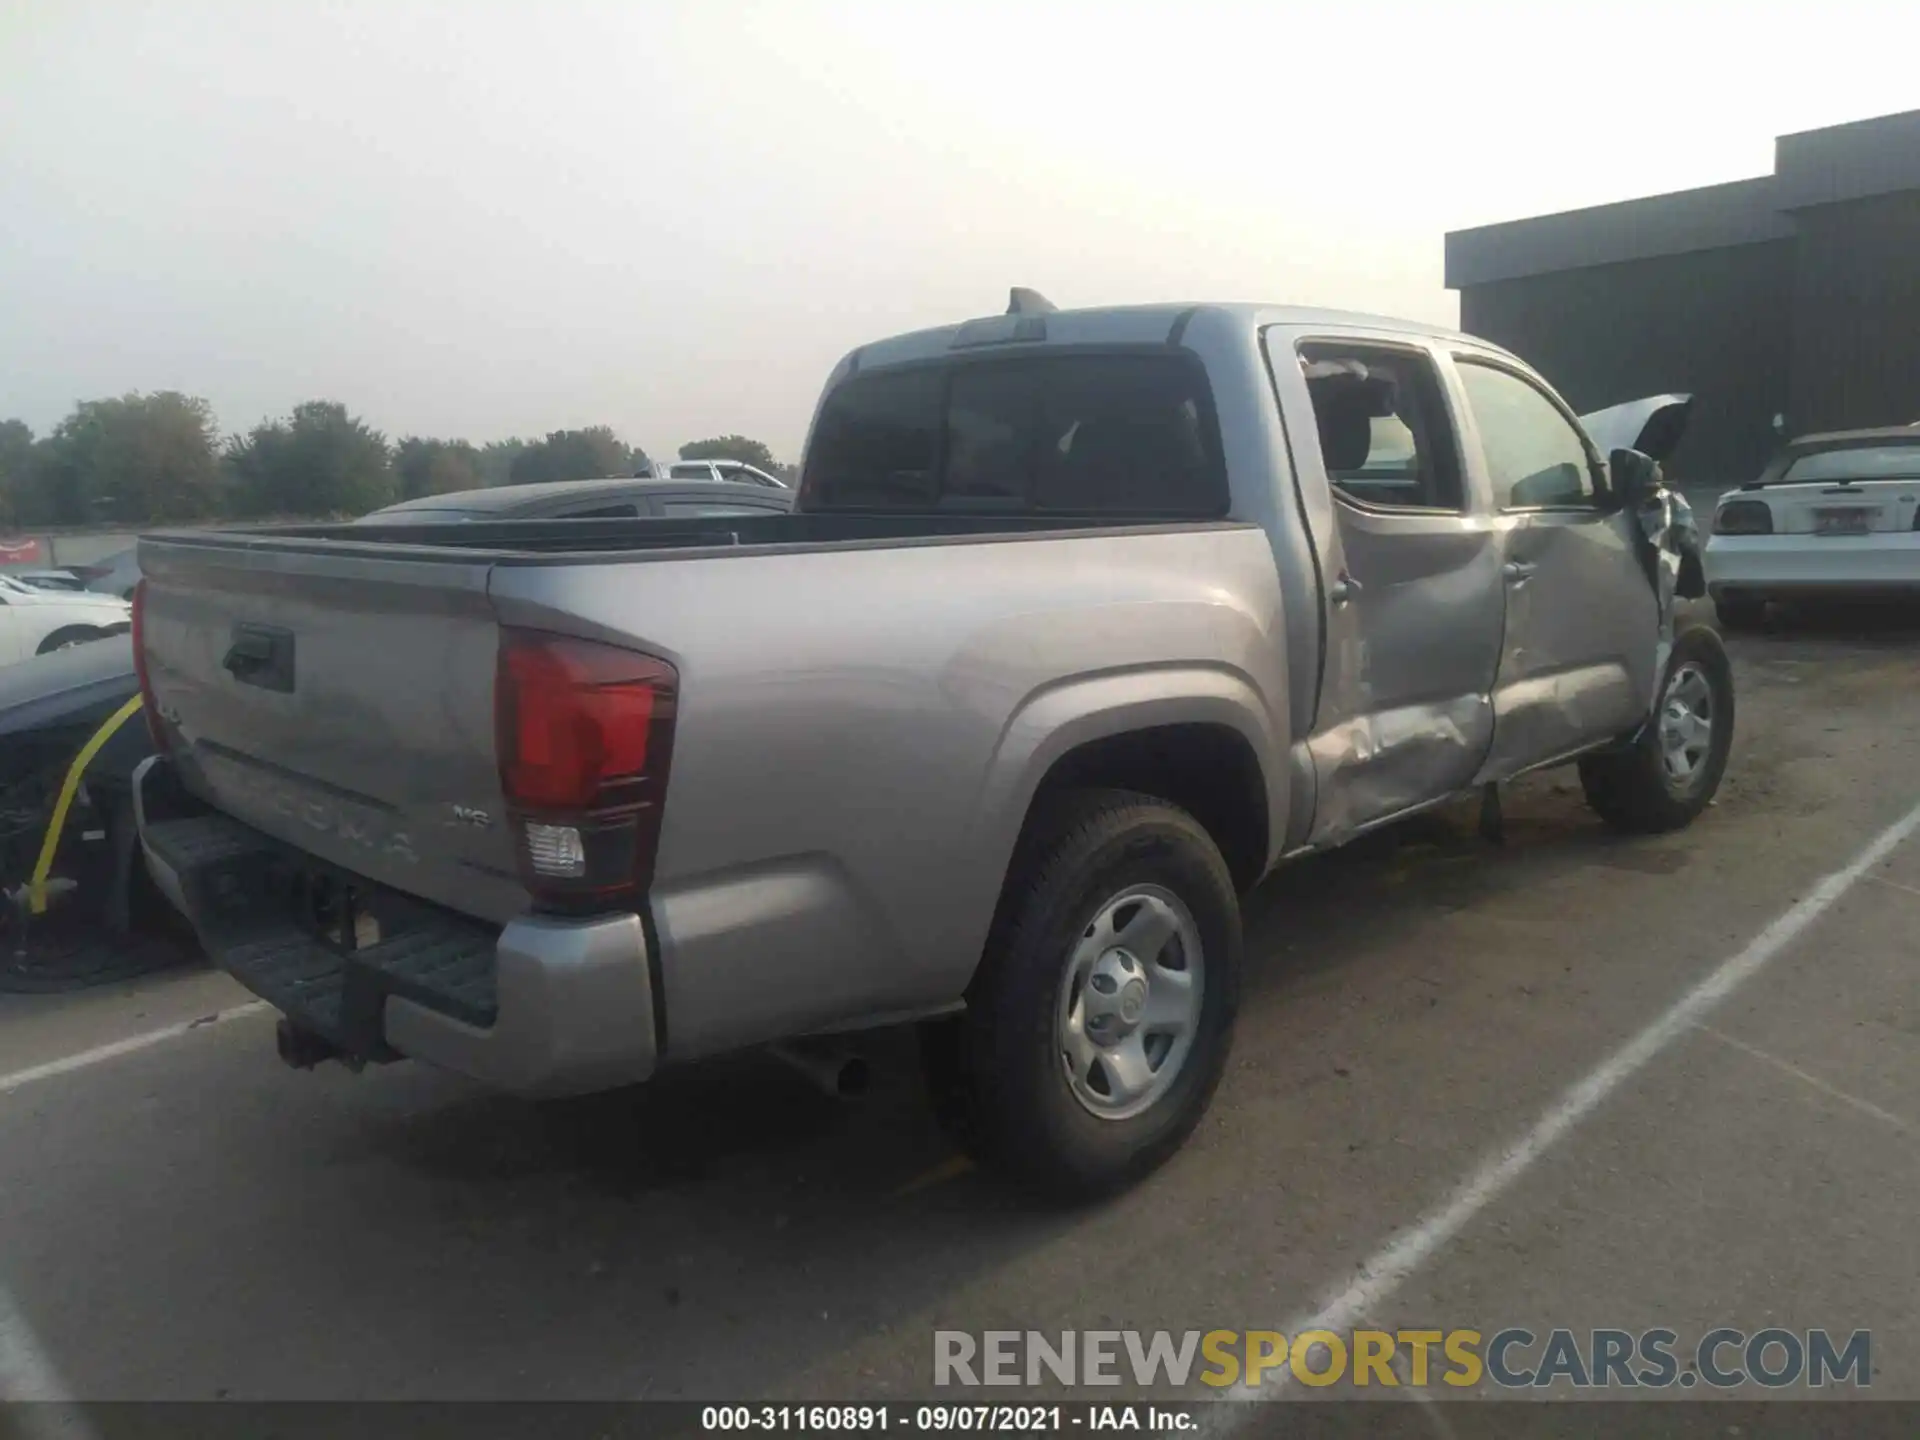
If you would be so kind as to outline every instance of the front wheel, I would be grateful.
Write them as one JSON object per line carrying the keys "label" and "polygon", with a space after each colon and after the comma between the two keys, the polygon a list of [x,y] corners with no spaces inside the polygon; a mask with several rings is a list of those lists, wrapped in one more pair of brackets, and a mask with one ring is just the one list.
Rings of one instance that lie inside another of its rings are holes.
{"label": "front wheel", "polygon": [[1719,636],[1712,629],[1696,628],[1679,635],[1672,649],[1658,704],[1649,724],[1629,749],[1585,757],[1578,766],[1588,805],[1611,827],[1630,833],[1660,833],[1685,827],[1710,803],[1722,779],[1731,750],[1734,726],[1734,689],[1730,662]]}
{"label": "front wheel", "polygon": [[1227,1058],[1238,998],[1241,933],[1236,887],[1215,843],[1190,814],[1164,801],[1127,791],[1072,792],[1049,806],[1022,843],[965,1015],[926,1030],[923,1052],[938,1114],[970,1153],[1044,1192],[1065,1199],[1088,1199],[1122,1188],[1157,1168],[1181,1146],[1206,1110]]}

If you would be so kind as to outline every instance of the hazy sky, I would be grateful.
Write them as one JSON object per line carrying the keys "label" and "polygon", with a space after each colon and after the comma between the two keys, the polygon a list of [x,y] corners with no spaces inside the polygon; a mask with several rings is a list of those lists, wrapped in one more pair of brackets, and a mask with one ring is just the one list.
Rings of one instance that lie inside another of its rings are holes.
{"label": "hazy sky", "polygon": [[171,387],[207,397],[231,430],[310,398],[341,399],[385,431],[490,438],[604,421],[658,456],[699,435],[739,430],[794,455],[819,382],[836,357],[863,339],[1003,309],[1009,285],[1033,285],[1061,305],[1147,300],[1254,299],[1349,306],[1453,322],[1458,303],[1442,286],[1442,235],[1448,229],[1768,172],[1775,134],[1920,106],[1909,3],[1799,7],[1521,3],[969,3],[546,3],[260,0],[229,4],[0,0],[0,411],[46,430],[80,397]]}

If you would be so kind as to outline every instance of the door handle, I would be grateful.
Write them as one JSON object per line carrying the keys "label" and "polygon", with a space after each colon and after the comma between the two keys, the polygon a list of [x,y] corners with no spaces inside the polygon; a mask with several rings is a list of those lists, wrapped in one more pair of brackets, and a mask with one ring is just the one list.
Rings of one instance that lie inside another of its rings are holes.
{"label": "door handle", "polygon": [[234,624],[229,647],[220,663],[238,683],[281,693],[294,693],[294,683],[295,638],[293,632],[276,627],[243,623]]}
{"label": "door handle", "polygon": [[1523,583],[1534,574],[1536,567],[1533,562],[1509,561],[1502,566],[1502,573],[1508,584],[1516,586]]}
{"label": "door handle", "polygon": [[264,633],[242,631],[236,637],[222,660],[222,666],[237,677],[271,663],[273,656],[272,638]]}
{"label": "door handle", "polygon": [[1340,576],[1333,581],[1328,590],[1329,597],[1335,605],[1343,605],[1362,591],[1363,587],[1360,582],[1343,572]]}

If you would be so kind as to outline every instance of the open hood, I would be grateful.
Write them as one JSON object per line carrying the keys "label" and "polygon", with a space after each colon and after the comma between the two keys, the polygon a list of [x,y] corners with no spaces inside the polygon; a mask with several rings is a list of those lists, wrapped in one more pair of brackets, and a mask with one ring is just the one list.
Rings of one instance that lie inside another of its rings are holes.
{"label": "open hood", "polygon": [[1621,448],[1637,450],[1658,462],[1665,462],[1676,448],[1685,432],[1693,397],[1686,394],[1667,394],[1630,401],[1580,416],[1580,421],[1603,458]]}

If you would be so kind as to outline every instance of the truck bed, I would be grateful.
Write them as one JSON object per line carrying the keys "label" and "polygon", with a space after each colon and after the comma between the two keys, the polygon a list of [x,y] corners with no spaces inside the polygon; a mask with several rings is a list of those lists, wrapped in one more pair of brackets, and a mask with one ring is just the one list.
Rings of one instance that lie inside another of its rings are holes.
{"label": "truck bed", "polygon": [[546,556],[649,558],[661,552],[749,547],[785,551],[841,547],[893,546],[1194,527],[1192,517],[1037,514],[981,509],[944,512],[800,512],[734,516],[620,520],[608,519],[515,520],[418,524],[339,523],[278,526],[244,531],[156,533],[150,541],[274,552],[336,550],[401,558],[414,552],[449,548],[481,553],[474,558],[517,560]]}
{"label": "truck bed", "polygon": [[[1271,545],[1260,526],[1230,520],[1108,523],[1057,515],[774,515],[683,520],[460,523],[434,527],[300,526],[253,532],[160,534],[143,539],[143,641],[154,702],[173,736],[172,762],[189,794],[251,830],[353,876],[495,927],[527,914],[531,903],[508,824],[495,738],[495,676],[506,631],[557,634],[659,657],[678,671],[677,718],[648,913],[659,934],[664,1002],[675,1055],[710,1053],[803,1021],[832,1024],[864,1012],[911,1009],[958,994],[974,961],[1024,806],[1036,745],[1064,743],[1082,705],[1152,712],[1172,690],[1273,728],[1248,742],[1271,754],[1287,749],[1287,651]],[[241,678],[234,651],[250,636],[284,659]],[[1276,836],[1285,828],[1287,775],[1267,775]],[[770,953],[793,957],[762,981]]]}

